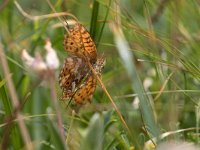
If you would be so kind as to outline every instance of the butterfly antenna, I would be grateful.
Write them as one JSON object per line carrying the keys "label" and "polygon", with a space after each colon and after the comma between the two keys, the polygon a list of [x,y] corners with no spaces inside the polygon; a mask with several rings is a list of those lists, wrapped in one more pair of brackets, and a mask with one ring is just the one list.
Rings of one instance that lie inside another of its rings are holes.
{"label": "butterfly antenna", "polygon": [[67,19],[65,19],[65,22],[68,29],[69,29],[69,25],[67,21]]}
{"label": "butterfly antenna", "polygon": [[64,16],[62,16],[62,20],[64,20],[65,24],[65,25],[69,31],[69,25],[67,21],[67,18]]}
{"label": "butterfly antenna", "polygon": [[[48,4],[55,14],[56,13],[57,13],[50,1],[51,0],[46,0]],[[63,19],[62,21],[61,17],[58,16],[59,21],[62,23],[66,31],[69,33],[68,27],[67,29],[68,25],[67,25],[67,28],[63,22]]]}

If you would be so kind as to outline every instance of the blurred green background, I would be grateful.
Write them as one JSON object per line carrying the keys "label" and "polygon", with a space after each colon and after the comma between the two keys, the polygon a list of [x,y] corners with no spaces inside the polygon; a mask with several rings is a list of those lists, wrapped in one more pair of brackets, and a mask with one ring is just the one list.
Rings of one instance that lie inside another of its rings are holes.
{"label": "blurred green background", "polygon": [[[27,129],[33,149],[83,149],[87,150],[100,149],[110,150],[139,149],[152,149],[162,141],[181,140],[199,144],[199,104],[200,72],[199,68],[200,48],[200,2],[195,0],[178,0],[174,1],[168,0],[121,0],[66,0],[50,1],[57,12],[66,12],[75,16],[90,32],[97,46],[97,52],[99,56],[104,55],[106,59],[106,64],[103,71],[101,79],[117,107],[116,109],[98,82],[93,98],[92,103],[82,107],[75,113],[72,107],[66,107],[68,102],[59,100],[62,94],[58,81],[58,75],[65,59],[68,55],[63,46],[64,35],[66,31],[58,17],[50,17],[54,13],[47,1],[31,0],[10,1],[2,0],[0,4],[0,35],[1,55],[7,60],[15,90],[21,107],[14,108],[10,91],[7,81],[9,77],[5,75],[1,60],[0,72],[0,147],[10,149],[31,149],[24,140],[21,129],[15,117],[11,117],[11,113],[20,111]],[[60,63],[60,67],[53,71],[55,78],[51,81],[51,74],[46,78],[26,68],[22,60],[22,50],[26,49],[32,57],[39,52],[43,60],[46,53],[44,47],[46,39],[49,39],[58,56]],[[61,116],[62,126],[57,125],[59,112]],[[60,16],[61,20],[74,19],[69,16]],[[64,127],[64,137],[59,133]]]}

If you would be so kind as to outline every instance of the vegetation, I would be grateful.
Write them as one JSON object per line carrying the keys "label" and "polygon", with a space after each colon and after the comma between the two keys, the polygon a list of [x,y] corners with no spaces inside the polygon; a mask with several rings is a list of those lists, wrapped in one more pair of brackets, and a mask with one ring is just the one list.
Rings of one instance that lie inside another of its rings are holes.
{"label": "vegetation", "polygon": [[[162,142],[173,141],[181,141],[190,142],[196,145],[200,143],[199,135],[200,105],[199,97],[200,77],[199,61],[200,53],[200,2],[193,0],[189,2],[185,0],[178,1],[162,0],[157,1],[133,0],[120,1],[116,0],[89,0],[85,1],[77,0],[39,1],[31,0],[11,1],[5,0],[0,3],[0,111],[0,143],[1,149],[71,149],[100,150],[153,149]],[[64,101],[60,99],[62,92],[59,86],[58,76],[65,59],[68,55],[63,46],[64,35],[66,31],[64,21],[70,23],[74,16],[88,29],[97,46],[98,58],[103,55],[107,60],[101,76],[98,80],[97,87],[91,103],[83,106],[68,106],[69,101]],[[56,66],[57,57],[51,59],[54,63],[53,68],[47,69],[48,62],[45,58],[50,48],[54,48],[59,58],[60,68]],[[52,46],[46,47],[50,41]]]}

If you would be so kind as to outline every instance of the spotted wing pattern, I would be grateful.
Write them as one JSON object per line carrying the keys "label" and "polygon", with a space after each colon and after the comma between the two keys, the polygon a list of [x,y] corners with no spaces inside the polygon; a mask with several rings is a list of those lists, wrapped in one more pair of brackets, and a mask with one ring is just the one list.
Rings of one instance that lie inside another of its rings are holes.
{"label": "spotted wing pattern", "polygon": [[91,104],[92,97],[96,88],[96,81],[97,81],[95,76],[94,75],[90,75],[86,81],[80,87],[75,93],[73,97],[74,101],[78,104],[82,105],[88,103],[86,102],[90,102]]}
{"label": "spotted wing pattern", "polygon": [[89,33],[80,23],[76,23],[73,27],[74,28],[69,29],[69,33],[65,35],[64,42],[64,46],[65,50],[71,54],[81,58],[88,58],[91,64],[96,62],[97,55],[95,43],[93,41]]}
{"label": "spotted wing pattern", "polygon": [[[96,84],[97,80],[95,75],[91,72],[90,73],[87,79],[86,80],[75,93],[73,97],[74,101],[78,104],[82,105],[88,102],[92,103],[91,102],[92,98],[96,88]],[[93,65],[95,72],[98,74],[96,75],[100,75],[101,72],[103,67],[104,67],[105,63],[105,59],[103,58],[99,58],[101,59],[97,59],[97,61],[94,66]]]}
{"label": "spotted wing pattern", "polygon": [[[96,88],[96,83],[97,81],[96,76],[101,74],[102,69],[105,64],[105,59],[101,58],[97,58],[97,54],[96,47],[89,33],[80,23],[76,23],[70,30],[69,28],[69,33],[65,35],[64,41],[64,45],[65,49],[71,56],[67,58],[66,59],[65,61],[62,69],[59,76],[59,80],[60,86],[63,92],[62,100],[63,99],[72,99],[78,104],[82,105],[88,102],[91,102],[92,98],[93,95]],[[87,63],[88,59],[91,64],[93,68],[97,74],[93,74],[89,67]]]}
{"label": "spotted wing pattern", "polygon": [[59,75],[59,82],[60,86],[63,91],[63,97],[61,98],[68,98],[72,96],[76,88],[81,82],[88,72],[89,68],[88,67],[83,60],[77,57],[70,57],[66,58],[62,69]]}

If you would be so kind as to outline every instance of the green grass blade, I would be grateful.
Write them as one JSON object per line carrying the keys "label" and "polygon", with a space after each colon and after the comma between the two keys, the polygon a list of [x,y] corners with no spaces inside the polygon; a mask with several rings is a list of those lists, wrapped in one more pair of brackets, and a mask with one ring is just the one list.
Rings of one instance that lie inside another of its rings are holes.
{"label": "green grass blade", "polygon": [[110,8],[109,10],[111,4],[111,0],[109,0],[109,5],[108,3],[106,14],[101,28],[100,31],[97,42],[96,41],[96,45],[97,49],[100,42],[103,32],[103,30],[105,26],[105,24],[107,20],[109,12]]}
{"label": "green grass blade", "polygon": [[97,30],[98,29],[97,26],[97,22],[99,10],[99,2],[95,0],[94,0],[93,5],[92,15],[90,25],[90,34],[93,40],[96,42],[96,34],[98,33]]}
{"label": "green grass blade", "polygon": [[[5,113],[6,115],[4,116],[9,117],[11,115],[12,111],[12,107],[10,101],[7,96],[8,94],[6,92],[6,88],[5,90],[4,83],[1,87],[0,85],[0,99],[1,99],[3,103],[3,107],[5,111]],[[13,145],[13,148],[18,149],[20,149],[21,145],[21,140],[20,142],[21,136],[20,138],[20,133],[16,125],[17,124],[13,124],[13,128],[12,129],[10,138],[11,138],[10,142],[9,144]],[[5,82],[5,80],[2,80],[2,78],[0,74],[0,78],[1,82],[0,83]],[[2,121],[1,123],[3,123]]]}
{"label": "green grass blade", "polygon": [[82,142],[81,147],[82,150],[102,150],[103,139],[104,125],[103,117],[100,115],[96,113],[97,114],[94,114],[90,121],[90,125],[88,127],[86,135]]}
{"label": "green grass blade", "polygon": [[137,72],[136,67],[134,63],[134,57],[130,51],[130,48],[121,30],[119,29],[118,31],[117,28],[115,32],[114,30],[114,36],[118,51],[121,58],[124,66],[126,70],[131,81],[133,90],[137,93],[140,101],[140,107],[144,121],[144,125],[150,130],[148,130],[154,138],[159,136],[159,130],[154,117],[152,108],[150,102],[150,101],[147,96],[143,94],[144,92],[143,86]]}
{"label": "green grass blade", "polygon": [[62,138],[61,138],[59,133],[57,132],[59,132],[55,125],[54,125],[52,121],[49,120],[48,127],[50,132],[52,143],[55,145],[56,149],[63,150],[65,150],[66,149],[65,144],[62,140]]}

